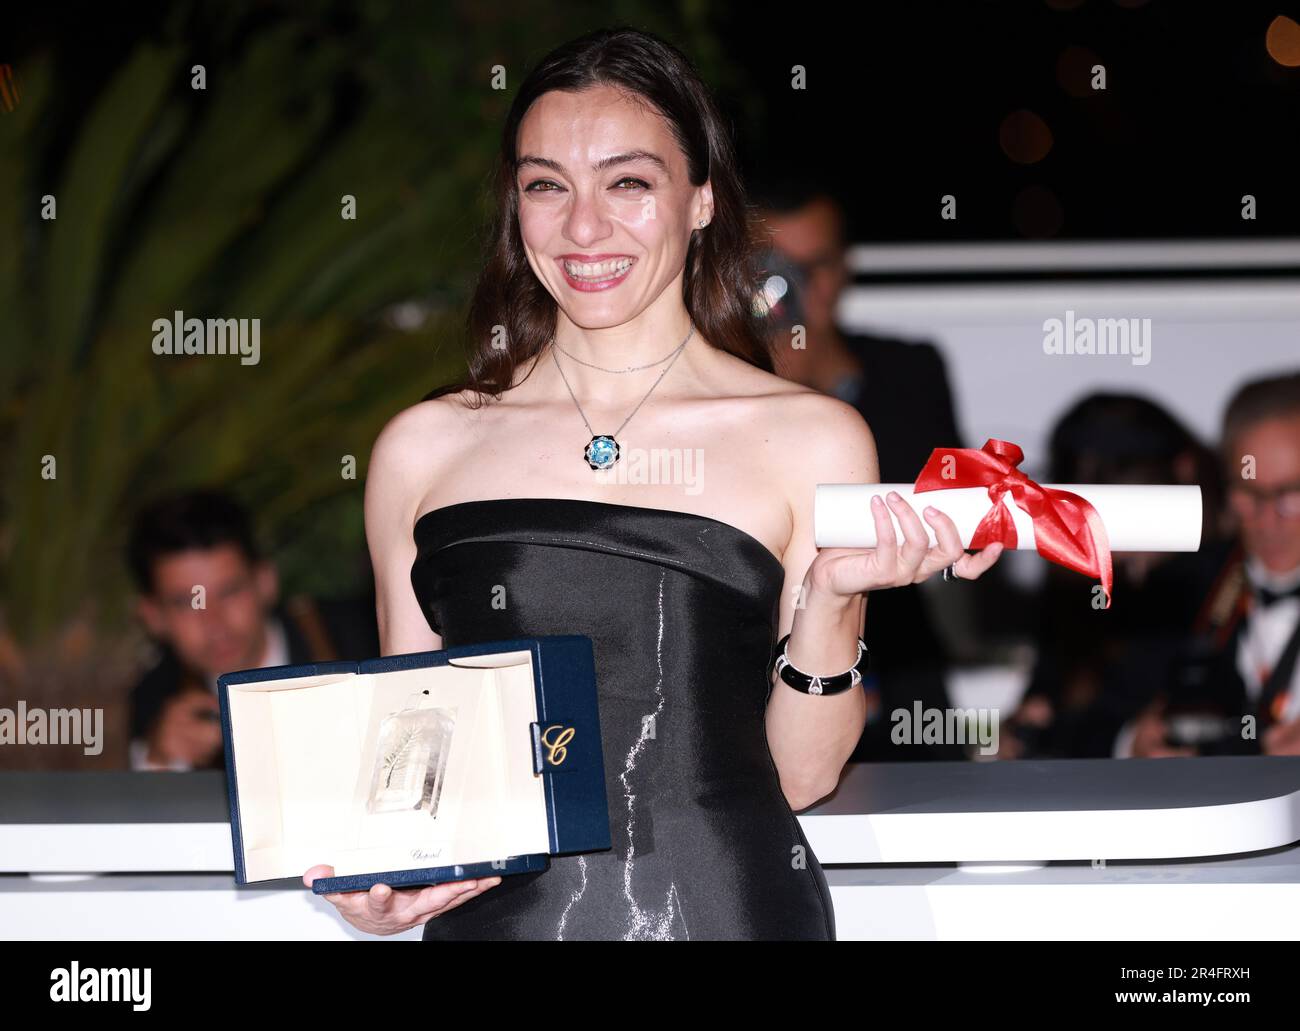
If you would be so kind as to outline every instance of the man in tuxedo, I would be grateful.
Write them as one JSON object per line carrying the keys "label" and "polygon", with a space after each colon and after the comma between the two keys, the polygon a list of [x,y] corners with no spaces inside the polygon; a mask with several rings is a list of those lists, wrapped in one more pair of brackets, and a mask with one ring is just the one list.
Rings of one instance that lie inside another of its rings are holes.
{"label": "man in tuxedo", "polygon": [[137,586],[136,613],[161,650],[158,662],[138,683],[131,694],[130,766],[138,770],[180,770],[224,767],[216,683],[220,673],[248,668],[369,657],[379,653],[372,606],[347,602],[323,604],[302,596],[280,604],[277,569],[258,549],[247,513],[234,499],[219,491],[200,490],[162,498],[138,514],[131,532],[127,557]]}
{"label": "man in tuxedo", "polygon": [[1233,753],[1300,755],[1300,531],[1300,372],[1248,382],[1235,394],[1225,412],[1221,440],[1231,515],[1239,528],[1236,540],[1186,559],[1204,571],[1203,588],[1189,632],[1169,650],[1155,644],[1145,654],[1146,676],[1156,681],[1156,696],[1116,735],[1114,755],[1149,757]]}
{"label": "man in tuxedo", "polygon": [[[935,447],[961,447],[946,370],[940,354],[931,344],[844,332],[835,322],[838,297],[851,278],[846,258],[845,220],[836,200],[797,177],[760,183],[755,187],[761,246],[768,247],[795,282],[792,297],[798,308],[793,320],[804,329],[804,347],[794,347],[782,333],[775,357],[777,373],[854,405],[869,424],[876,442],[882,482],[913,482]],[[871,652],[868,723],[853,760],[959,759],[965,756],[960,744],[895,744],[891,739],[891,713],[911,710],[918,699],[926,709],[950,707],[944,676],[947,665],[945,650],[918,585],[873,593],[868,605],[864,638]]]}

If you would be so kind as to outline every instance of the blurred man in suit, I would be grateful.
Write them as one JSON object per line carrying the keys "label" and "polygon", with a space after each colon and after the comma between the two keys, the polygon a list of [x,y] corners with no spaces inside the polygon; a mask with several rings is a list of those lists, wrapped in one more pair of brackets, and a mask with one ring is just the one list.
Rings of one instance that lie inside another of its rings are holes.
{"label": "blurred man in suit", "polygon": [[805,347],[781,345],[776,353],[779,373],[854,405],[868,421],[876,441],[882,482],[913,482],[935,447],[963,447],[943,357],[932,344],[845,331],[835,321],[839,297],[852,278],[847,264],[844,216],[836,200],[795,180],[758,186],[759,215],[763,224],[764,240],[797,269],[800,316],[805,332]]}
{"label": "blurred man in suit", "polygon": [[1147,678],[1156,680],[1157,696],[1117,734],[1113,755],[1150,757],[1234,753],[1300,755],[1300,393],[1300,372],[1253,381],[1238,390],[1225,411],[1221,442],[1230,513],[1239,530],[1235,539],[1186,558],[1203,570],[1192,626],[1156,670],[1152,659],[1163,654],[1158,648],[1149,649]]}
{"label": "blurred man in suit", "polygon": [[220,767],[224,764],[215,681],[221,673],[248,668],[369,657],[379,653],[372,606],[347,602],[324,605],[302,596],[280,605],[276,566],[260,553],[247,513],[233,498],[219,491],[199,490],[160,499],[138,514],[130,536],[128,559],[138,590],[135,612],[162,652],[156,665],[145,674],[132,692],[130,764],[137,770],[177,770]]}
{"label": "blurred man in suit", "polygon": [[[790,346],[789,334],[777,334],[776,372],[845,401],[861,411],[876,440],[882,482],[913,482],[935,447],[962,447],[944,363],[933,345],[847,332],[836,324],[837,300],[849,281],[844,214],[835,199],[796,177],[755,181],[753,192],[761,225],[759,245],[769,249],[791,283],[797,314],[791,319],[804,329],[803,347]],[[963,758],[963,749],[955,743],[902,745],[891,742],[891,714],[920,702],[924,708],[949,708],[945,684],[946,652],[918,586],[873,594],[869,602],[865,633],[879,693],[869,694],[870,712],[864,736],[852,758],[859,761]]]}

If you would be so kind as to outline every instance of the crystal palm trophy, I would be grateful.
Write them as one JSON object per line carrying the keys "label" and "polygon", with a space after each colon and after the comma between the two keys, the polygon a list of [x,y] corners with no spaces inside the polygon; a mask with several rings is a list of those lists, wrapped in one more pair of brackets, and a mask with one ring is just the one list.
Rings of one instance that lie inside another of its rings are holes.
{"label": "crystal palm trophy", "polygon": [[376,755],[366,810],[372,814],[422,810],[436,819],[455,723],[455,708],[418,708],[418,693],[412,702],[385,717],[380,723]]}

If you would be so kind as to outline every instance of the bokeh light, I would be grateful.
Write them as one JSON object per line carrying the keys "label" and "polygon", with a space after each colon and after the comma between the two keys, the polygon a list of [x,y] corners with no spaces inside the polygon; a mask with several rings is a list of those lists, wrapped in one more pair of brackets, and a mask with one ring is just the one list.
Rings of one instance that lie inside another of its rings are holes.
{"label": "bokeh light", "polygon": [[1270,24],[1266,32],[1265,42],[1268,53],[1276,62],[1286,67],[1300,67],[1300,24],[1288,16],[1278,15]]}
{"label": "bokeh light", "polygon": [[1092,87],[1093,67],[1105,64],[1096,53],[1089,49],[1079,46],[1069,46],[1059,56],[1056,66],[1056,77],[1058,84],[1069,95],[1075,97],[1085,97],[1094,96],[1097,92]]}
{"label": "bokeh light", "polygon": [[1011,113],[1004,118],[999,129],[999,142],[1004,153],[1012,160],[1020,164],[1034,164],[1046,157],[1053,144],[1053,137],[1050,129],[1044,120],[1033,112],[1023,109]]}

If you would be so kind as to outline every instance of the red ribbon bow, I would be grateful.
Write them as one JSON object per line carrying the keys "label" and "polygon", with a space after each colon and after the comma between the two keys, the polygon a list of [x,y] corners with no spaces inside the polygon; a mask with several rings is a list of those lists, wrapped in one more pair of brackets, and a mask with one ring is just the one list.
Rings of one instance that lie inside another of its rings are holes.
{"label": "red ribbon bow", "polygon": [[1036,549],[1043,557],[1073,570],[1100,579],[1106,598],[1106,608],[1110,605],[1113,573],[1109,542],[1103,522],[1090,502],[1072,492],[1041,486],[1016,467],[1024,459],[1023,451],[1015,443],[990,438],[981,449],[936,448],[932,453],[914,484],[914,492],[980,486],[987,486],[992,506],[978,525],[968,547],[977,550],[999,540],[1008,550],[1017,547],[1017,534],[1011,512],[1003,502],[1003,495],[1010,492],[1017,505],[1032,517]]}

